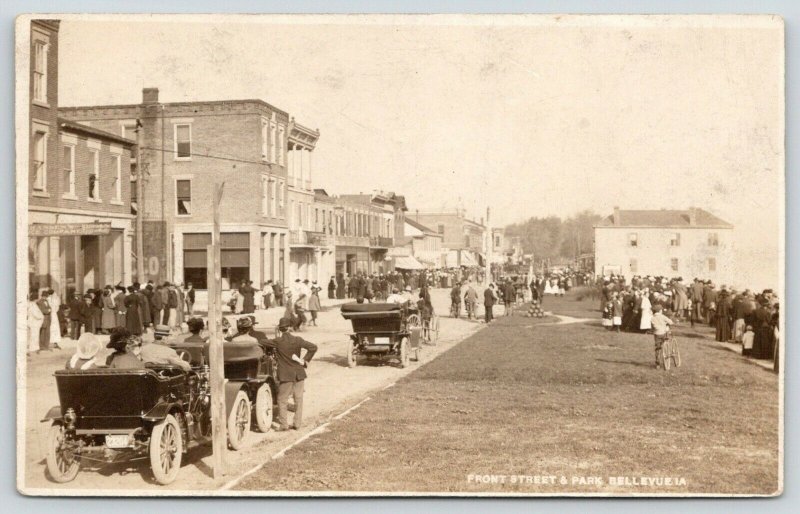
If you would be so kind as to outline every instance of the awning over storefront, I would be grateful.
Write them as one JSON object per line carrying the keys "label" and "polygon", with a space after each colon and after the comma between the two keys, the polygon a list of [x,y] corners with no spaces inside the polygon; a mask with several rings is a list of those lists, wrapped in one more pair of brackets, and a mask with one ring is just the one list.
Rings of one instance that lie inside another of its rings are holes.
{"label": "awning over storefront", "polygon": [[461,257],[461,265],[464,266],[478,266],[478,263],[472,256],[469,252],[462,252]]}
{"label": "awning over storefront", "polygon": [[411,256],[399,256],[395,258],[395,268],[403,269],[408,270],[420,270],[425,269],[425,266],[418,261],[415,257]]}

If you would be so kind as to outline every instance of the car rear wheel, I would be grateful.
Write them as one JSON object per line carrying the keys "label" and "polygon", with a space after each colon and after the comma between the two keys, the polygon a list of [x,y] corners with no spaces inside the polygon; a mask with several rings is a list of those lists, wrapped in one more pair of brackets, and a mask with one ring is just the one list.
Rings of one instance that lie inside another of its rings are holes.
{"label": "car rear wheel", "polygon": [[79,458],[75,456],[71,449],[66,446],[66,436],[64,428],[61,423],[53,423],[49,429],[48,436],[48,447],[46,459],[47,470],[51,478],[58,483],[65,483],[73,480],[79,471],[80,465]]}
{"label": "car rear wheel", "polygon": [[256,424],[260,432],[265,433],[271,429],[273,418],[273,395],[269,384],[265,383],[258,390],[256,394],[255,411]]}
{"label": "car rear wheel", "polygon": [[151,468],[155,479],[159,484],[164,485],[171,483],[176,479],[180,469],[183,451],[183,441],[180,426],[174,415],[168,414],[165,419],[155,424],[151,434],[149,446],[149,453]]}
{"label": "car rear wheel", "polygon": [[406,368],[409,364],[410,357],[409,352],[409,342],[407,338],[403,338],[401,341],[399,350],[400,354],[400,368]]}
{"label": "car rear wheel", "polygon": [[353,368],[357,365],[356,344],[351,341],[348,346],[347,357],[347,364],[349,368]]}
{"label": "car rear wheel", "polygon": [[228,417],[227,427],[228,433],[228,444],[231,449],[236,450],[240,449],[243,445],[244,440],[251,423],[251,408],[249,399],[245,391],[240,390],[235,397],[231,411]]}

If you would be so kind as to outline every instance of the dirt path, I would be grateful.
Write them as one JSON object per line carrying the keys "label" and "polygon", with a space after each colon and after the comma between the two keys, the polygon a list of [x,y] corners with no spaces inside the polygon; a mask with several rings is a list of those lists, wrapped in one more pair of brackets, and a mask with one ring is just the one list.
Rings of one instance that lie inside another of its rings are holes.
{"label": "dirt path", "polygon": [[[424,347],[420,361],[403,370],[392,364],[366,364],[352,369],[347,367],[345,351],[351,324],[342,318],[337,307],[320,314],[319,327],[311,327],[300,335],[318,345],[319,350],[309,369],[305,396],[304,427],[299,431],[261,433],[250,432],[244,449],[229,453],[229,472],[219,480],[212,479],[210,446],[193,449],[185,459],[178,479],[169,486],[160,486],[153,483],[149,473],[147,461],[109,465],[100,469],[83,470],[74,481],[67,484],[56,484],[45,478],[44,465],[46,424],[38,422],[50,407],[57,404],[57,395],[52,373],[63,366],[71,351],[56,352],[34,356],[28,360],[25,448],[25,487],[32,493],[41,493],[43,489],[52,489],[54,494],[92,494],[135,495],[144,490],[149,494],[178,494],[191,491],[216,489],[245,471],[262,462],[323,423],[361,401],[373,391],[386,387],[452,347],[484,325],[462,319],[442,318],[438,345]],[[436,312],[445,313],[449,310],[449,290],[435,290],[432,295]],[[261,327],[272,327],[280,315],[279,308],[256,314]]]}

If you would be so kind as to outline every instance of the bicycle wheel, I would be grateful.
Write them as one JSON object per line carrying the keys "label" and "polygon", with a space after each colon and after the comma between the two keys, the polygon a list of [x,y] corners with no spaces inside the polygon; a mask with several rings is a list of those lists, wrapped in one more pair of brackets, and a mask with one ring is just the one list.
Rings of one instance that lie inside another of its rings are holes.
{"label": "bicycle wheel", "polygon": [[676,368],[681,366],[681,357],[680,353],[679,348],[676,341],[672,340],[672,358]]}
{"label": "bicycle wheel", "polygon": [[669,340],[663,342],[661,350],[661,359],[663,363],[663,369],[666,371],[670,369],[672,362],[671,354],[671,350],[672,346]]}

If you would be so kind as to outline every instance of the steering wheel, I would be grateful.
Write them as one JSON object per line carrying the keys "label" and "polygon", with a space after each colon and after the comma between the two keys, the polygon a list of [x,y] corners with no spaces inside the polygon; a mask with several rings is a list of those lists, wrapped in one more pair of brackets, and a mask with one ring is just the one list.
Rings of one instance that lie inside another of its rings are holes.
{"label": "steering wheel", "polygon": [[184,350],[178,350],[177,353],[179,358],[184,361],[191,364],[192,359],[191,355],[188,351]]}

